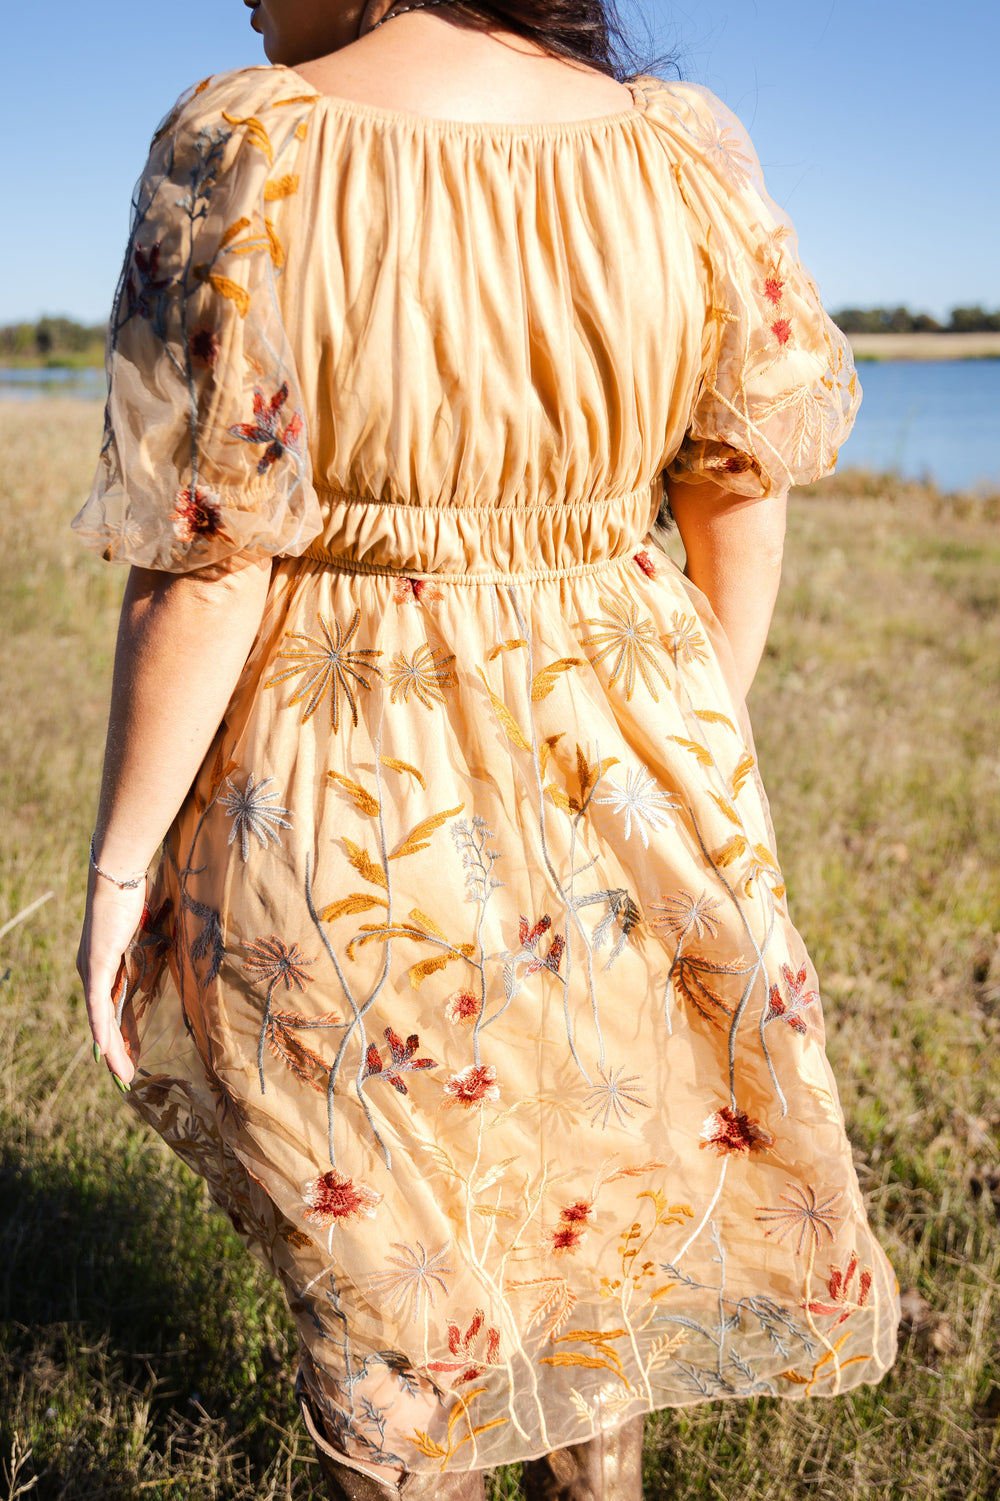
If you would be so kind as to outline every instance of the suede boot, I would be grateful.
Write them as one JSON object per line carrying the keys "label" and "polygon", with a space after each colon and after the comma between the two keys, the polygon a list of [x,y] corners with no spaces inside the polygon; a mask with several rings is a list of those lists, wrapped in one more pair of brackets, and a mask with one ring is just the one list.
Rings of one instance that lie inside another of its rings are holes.
{"label": "suede boot", "polygon": [[524,1462],[522,1488],[527,1501],[642,1501],[642,1459],[643,1419],[641,1415],[616,1428],[603,1430],[590,1440],[558,1449],[544,1456]]}

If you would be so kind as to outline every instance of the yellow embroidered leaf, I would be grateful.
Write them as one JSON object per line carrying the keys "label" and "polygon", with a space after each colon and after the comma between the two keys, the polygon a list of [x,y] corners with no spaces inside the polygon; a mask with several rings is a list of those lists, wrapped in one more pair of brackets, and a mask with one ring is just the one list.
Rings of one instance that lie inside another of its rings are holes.
{"label": "yellow embroidered leaf", "polygon": [[329,905],[320,912],[320,920],[327,922],[331,922],[344,915],[360,913],[377,906],[387,907],[388,903],[383,899],[368,894],[354,893]]}
{"label": "yellow embroidered leaf", "polygon": [[495,1219],[500,1218],[517,1218],[516,1214],[512,1210],[499,1207],[495,1207],[486,1205],[472,1205],[474,1211],[482,1217]]}
{"label": "yellow embroidered leaf", "polygon": [[315,105],[318,96],[314,94],[306,94],[300,95],[292,96],[271,102],[273,108],[278,108],[303,104]]}
{"label": "yellow embroidered leaf", "polygon": [[760,844],[756,844],[752,846],[753,852],[759,862],[767,869],[777,871],[778,867],[777,863],[777,859],[767,847]]}
{"label": "yellow embroidered leaf", "polygon": [[193,90],[191,97],[193,98],[198,96],[210,85],[212,75],[199,82]]}
{"label": "yellow embroidered leaf", "polygon": [[679,736],[673,735],[666,738],[681,746],[695,756],[701,765],[708,767],[712,766],[712,756],[710,751],[698,742]]}
{"label": "yellow embroidered leaf", "polygon": [[372,941],[386,941],[394,937],[408,938],[416,940],[426,940],[426,935],[419,930],[406,924],[389,925],[383,924],[365,924],[360,926],[359,935],[349,943],[346,950],[348,958],[354,961],[356,949]]}
{"label": "yellow embroidered leaf", "polygon": [[428,847],[430,835],[450,818],[458,815],[464,809],[464,803],[454,808],[431,816],[416,825],[390,855],[389,859],[398,859]]}
{"label": "yellow embroidered leaf", "polygon": [[734,797],[737,796],[750,772],[755,766],[754,756],[748,751],[743,754],[734,771],[731,780],[731,785]]}
{"label": "yellow embroidered leaf", "polygon": [[274,201],[288,197],[296,193],[299,187],[299,176],[294,174],[287,174],[278,179],[271,179],[265,184],[264,193],[264,201]]}
{"label": "yellow embroidered leaf", "polygon": [[251,222],[249,218],[242,217],[229,226],[224,232],[219,243],[219,248],[223,249],[245,229],[249,227]]}
{"label": "yellow embroidered leaf", "polygon": [[382,868],[373,861],[367,851],[352,841],[344,838],[343,842],[348,852],[350,863],[365,879],[386,889],[388,885],[386,875]]}
{"label": "yellow embroidered leaf", "polygon": [[600,759],[593,767],[589,765],[581,747],[577,744],[577,771],[580,783],[580,794],[581,804],[585,801],[593,788],[602,776],[613,766],[620,763],[618,757],[608,757]]}
{"label": "yellow embroidered leaf", "polygon": [[735,733],[736,733],[736,728],[732,721],[725,715],[720,712],[713,710],[694,710],[695,717],[704,722],[722,724]]}
{"label": "yellow embroidered leaf", "polygon": [[628,1332],[624,1327],[607,1331],[591,1329],[582,1329],[574,1331],[562,1336],[556,1342],[587,1342],[602,1346],[608,1341],[625,1336]]}
{"label": "yellow embroidered leaf", "polygon": [[640,1176],[650,1171],[669,1166],[668,1162],[657,1159],[652,1159],[640,1164],[618,1168],[602,1180],[608,1184],[618,1181],[623,1178]]}
{"label": "yellow embroidered leaf", "polygon": [[749,848],[747,840],[741,835],[736,835],[712,857],[716,864],[723,867],[728,866],[745,854]]}
{"label": "yellow embroidered leaf", "polygon": [[540,775],[544,780],[549,760],[558,742],[563,737],[564,731],[546,737],[540,747],[539,758]]}
{"label": "yellow embroidered leaf", "polygon": [[[246,288],[229,278],[216,273],[210,273],[201,268],[197,268],[195,273],[202,280],[208,282],[217,293],[234,303],[241,319],[247,316],[251,303],[251,297]],[[203,270],[204,274],[199,275]]]}
{"label": "yellow embroidered leaf", "polygon": [[548,784],[544,790],[551,796],[554,803],[564,811],[568,813],[579,811],[580,806],[576,799],[571,799],[564,791],[553,784]]}
{"label": "yellow embroidered leaf", "polygon": [[229,123],[235,126],[246,126],[248,140],[265,154],[269,164],[273,164],[273,150],[268,133],[259,119],[254,116],[243,118],[231,115],[223,110],[223,118]]}
{"label": "yellow embroidered leaf", "polygon": [[678,1284],[674,1283],[668,1283],[652,1289],[648,1295],[650,1301],[658,1301],[670,1294]]}
{"label": "yellow embroidered leaf", "polygon": [[808,1385],[811,1378],[806,1377],[795,1371],[791,1370],[779,1373],[777,1379],[783,1379],[798,1385]]}
{"label": "yellow embroidered leaf", "polygon": [[276,232],[273,221],[269,218],[265,218],[264,224],[268,239],[268,246],[272,261],[276,269],[282,269],[285,259],[285,252],[281,241]]}
{"label": "yellow embroidered leaf", "polygon": [[627,1380],[619,1364],[603,1358],[585,1355],[578,1352],[559,1352],[554,1355],[540,1357],[540,1363],[555,1366],[574,1366],[595,1369],[605,1368],[614,1372],[630,1391],[631,1385]]}
{"label": "yellow embroidered leaf", "polygon": [[568,671],[574,667],[587,665],[584,659],[568,657],[559,659],[538,672],[532,680],[531,695],[532,702],[537,702],[544,698],[552,691],[559,675]]}
{"label": "yellow embroidered leaf", "polygon": [[447,1450],[431,1438],[423,1430],[415,1430],[411,1440],[420,1453],[430,1458],[442,1459],[447,1457]]}
{"label": "yellow embroidered leaf", "polygon": [[333,781],[343,786],[349,793],[359,811],[370,816],[377,816],[380,810],[378,801],[358,783],[337,772],[331,770],[327,772],[327,776]]}
{"label": "yellow embroidered leaf", "polygon": [[434,921],[418,908],[413,908],[408,915],[413,922],[432,935],[446,941],[446,934]]}
{"label": "yellow embroidered leaf", "polygon": [[308,128],[306,122],[303,121],[298,124],[294,133],[296,138],[300,141],[302,141],[306,139]]}
{"label": "yellow embroidered leaf", "polygon": [[492,649],[488,655],[487,660],[492,662],[500,654],[521,648],[527,648],[528,644],[524,638],[509,638]]}
{"label": "yellow embroidered leaf", "polygon": [[383,755],[379,755],[379,760],[381,764],[398,771],[405,771],[413,775],[423,790],[426,790],[426,782],[421,772],[414,766],[404,761]]}
{"label": "yellow embroidered leaf", "polygon": [[710,796],[727,818],[737,827],[741,827],[741,821],[739,815],[729,801],[720,795],[710,791]]}
{"label": "yellow embroidered leaf", "polygon": [[486,689],[495,712],[510,740],[519,748],[523,750],[530,750],[531,746],[514,717],[504,704],[489,687],[484,673],[481,668],[477,667],[477,671]]}
{"label": "yellow embroidered leaf", "polygon": [[446,953],[423,960],[411,966],[408,971],[408,976],[411,987],[416,990],[428,976],[441,970],[449,963],[453,961],[457,955]]}
{"label": "yellow embroidered leaf", "polygon": [[838,1340],[836,1340],[823,1356],[818,1359],[814,1367],[812,1379],[814,1381],[822,1367],[832,1360],[834,1360],[836,1355],[850,1337],[850,1331],[843,1334]]}
{"label": "yellow embroidered leaf", "polygon": [[786,893],[786,887],[784,883],[779,883],[772,886],[772,891],[775,898],[779,900],[783,899]]}

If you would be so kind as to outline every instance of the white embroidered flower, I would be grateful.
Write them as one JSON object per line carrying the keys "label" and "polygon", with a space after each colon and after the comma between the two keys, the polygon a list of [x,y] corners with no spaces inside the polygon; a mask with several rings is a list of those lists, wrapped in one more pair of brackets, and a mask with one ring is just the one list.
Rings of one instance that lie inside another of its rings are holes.
{"label": "white embroidered flower", "polygon": [[648,848],[648,836],[645,825],[657,829],[666,825],[665,813],[674,811],[680,806],[677,797],[658,788],[653,778],[640,769],[627,773],[625,789],[609,779],[612,790],[608,795],[593,799],[597,803],[610,805],[616,813],[625,813],[625,839],[631,838],[633,818],[644,847]]}
{"label": "white embroidered flower", "polygon": [[291,828],[291,823],[283,816],[291,810],[276,805],[277,793],[264,791],[274,779],[269,777],[255,785],[255,775],[251,770],[244,790],[240,791],[228,777],[227,784],[232,791],[218,800],[233,820],[228,842],[231,846],[239,835],[243,862],[248,859],[250,833],[255,836],[263,848],[267,849],[269,839],[280,842],[279,828]]}

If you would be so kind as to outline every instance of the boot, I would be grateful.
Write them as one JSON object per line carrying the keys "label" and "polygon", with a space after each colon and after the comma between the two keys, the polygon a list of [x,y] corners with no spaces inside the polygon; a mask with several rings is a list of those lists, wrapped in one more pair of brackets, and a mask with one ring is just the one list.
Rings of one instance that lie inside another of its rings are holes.
{"label": "boot", "polygon": [[642,1501],[642,1461],[643,1417],[639,1416],[616,1428],[603,1430],[590,1440],[558,1449],[523,1464],[522,1489],[527,1501]]}
{"label": "boot", "polygon": [[376,1474],[340,1453],[329,1444],[305,1388],[304,1381],[296,1381],[296,1393],[305,1427],[315,1447],[320,1469],[330,1501],[485,1501],[484,1471],[480,1470],[448,1474],[406,1471],[396,1480]]}

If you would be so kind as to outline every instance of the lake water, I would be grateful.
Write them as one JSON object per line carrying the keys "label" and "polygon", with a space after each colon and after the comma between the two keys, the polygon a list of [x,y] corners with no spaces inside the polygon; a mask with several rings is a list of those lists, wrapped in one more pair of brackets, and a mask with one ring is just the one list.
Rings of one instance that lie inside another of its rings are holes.
{"label": "lake water", "polygon": [[[853,434],[842,450],[842,464],[878,471],[894,471],[911,478],[932,478],[943,490],[1000,490],[1000,360],[897,362],[864,362],[858,367],[865,395]],[[104,395],[104,370],[0,370],[0,399],[59,394],[98,399]]]}
{"label": "lake water", "polygon": [[932,478],[943,490],[1000,490],[1000,360],[900,362],[861,362],[858,367],[864,397],[853,433],[841,451],[841,464],[879,471],[894,471],[911,478]]}

